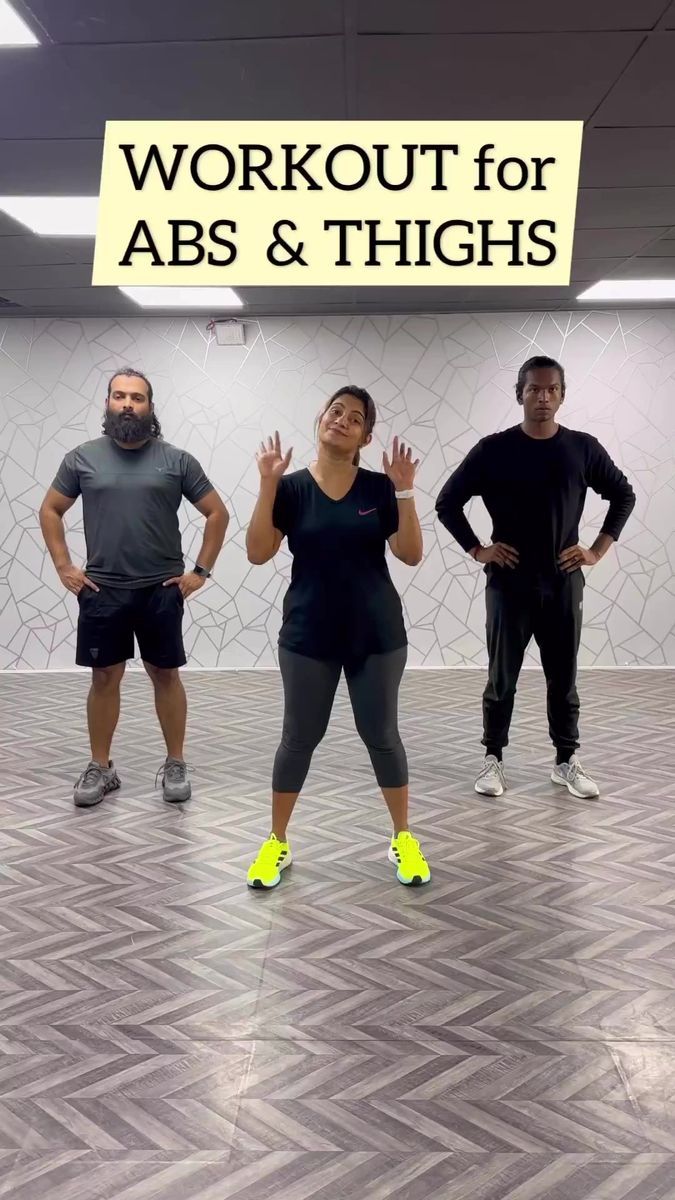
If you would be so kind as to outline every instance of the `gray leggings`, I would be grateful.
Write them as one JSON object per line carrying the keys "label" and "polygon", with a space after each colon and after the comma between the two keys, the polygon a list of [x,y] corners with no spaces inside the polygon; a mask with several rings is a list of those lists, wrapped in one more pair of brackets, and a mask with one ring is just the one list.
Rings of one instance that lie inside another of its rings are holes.
{"label": "gray leggings", "polygon": [[[295,793],[301,790],[308,772],[313,752],[326,732],[342,668],[339,662],[313,659],[279,647],[279,660],[284,689],[285,705],[282,739],[275,758],[273,773],[273,791]],[[378,784],[384,788],[399,788],[408,784],[407,758],[399,735],[397,717],[399,688],[407,658],[407,646],[391,652],[370,656],[356,668],[344,668],[357,730],[368,750]]]}

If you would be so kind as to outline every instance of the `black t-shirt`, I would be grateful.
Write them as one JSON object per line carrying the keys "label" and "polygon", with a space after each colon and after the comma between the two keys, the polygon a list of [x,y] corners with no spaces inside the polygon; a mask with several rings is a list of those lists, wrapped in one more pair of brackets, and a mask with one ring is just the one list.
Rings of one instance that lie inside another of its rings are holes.
{"label": "black t-shirt", "polygon": [[306,468],[281,478],[273,511],[273,526],[286,536],[293,559],[291,584],[285,596],[279,645],[312,658],[357,662],[372,654],[384,653],[403,647],[407,641],[400,598],[391,579],[385,557],[386,540],[398,530],[398,509],[394,487],[386,475],[359,468],[353,485],[345,497],[336,501],[326,495]]}
{"label": "black t-shirt", "polygon": [[601,529],[617,541],[635,504],[635,495],[628,480],[594,436],[562,427],[549,439],[530,438],[519,425],[481,440],[452,474],[437,499],[436,510],[440,520],[467,553],[480,542],[464,514],[463,508],[472,496],[481,496],[493,522],[492,540],[505,542],[518,550],[521,561],[515,570],[491,566],[485,569],[490,582],[517,583],[540,579],[553,580],[563,575],[557,559],[562,551],[578,543],[579,530],[588,488],[600,494],[610,505]]}

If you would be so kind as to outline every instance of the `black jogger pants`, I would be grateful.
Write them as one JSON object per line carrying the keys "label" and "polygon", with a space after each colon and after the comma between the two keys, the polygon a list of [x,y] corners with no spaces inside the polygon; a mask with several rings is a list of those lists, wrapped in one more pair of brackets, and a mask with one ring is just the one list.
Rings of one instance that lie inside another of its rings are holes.
{"label": "black jogger pants", "polygon": [[547,711],[550,737],[557,750],[569,756],[578,748],[579,697],[576,686],[577,660],[582,625],[584,576],[579,570],[547,583],[527,588],[507,580],[491,583],[486,587],[487,635],[490,674],[483,698],[484,745],[492,751],[502,749],[507,743],[517,684],[526,649],[533,636],[538,646],[547,686]]}

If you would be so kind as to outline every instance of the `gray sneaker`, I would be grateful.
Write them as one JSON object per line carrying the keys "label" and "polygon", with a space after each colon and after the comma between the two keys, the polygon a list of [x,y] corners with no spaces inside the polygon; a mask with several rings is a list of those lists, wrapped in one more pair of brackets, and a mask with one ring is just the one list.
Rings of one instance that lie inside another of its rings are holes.
{"label": "gray sneaker", "polygon": [[488,796],[497,797],[502,795],[506,788],[503,763],[493,755],[487,755],[474,785],[476,793]]}
{"label": "gray sneaker", "polygon": [[188,801],[191,797],[191,785],[188,778],[188,768],[185,762],[172,758],[167,758],[158,775],[162,775],[162,788],[164,800],[170,803],[182,803]]}
{"label": "gray sneaker", "polygon": [[76,783],[74,791],[74,805],[80,807],[92,807],[100,803],[106,794],[119,788],[122,783],[111,761],[106,769],[97,762],[91,761],[82,773]]}
{"label": "gray sneaker", "polygon": [[554,765],[551,776],[552,783],[565,786],[572,795],[580,799],[596,799],[599,795],[599,787],[585,772],[578,758],[574,754],[568,762]]}

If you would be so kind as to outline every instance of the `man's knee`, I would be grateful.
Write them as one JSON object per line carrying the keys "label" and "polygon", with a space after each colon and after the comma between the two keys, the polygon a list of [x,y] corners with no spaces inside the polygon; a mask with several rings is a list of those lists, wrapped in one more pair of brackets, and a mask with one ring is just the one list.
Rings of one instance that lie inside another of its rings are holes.
{"label": "man's knee", "polygon": [[119,687],[125,671],[126,663],[123,662],[109,667],[101,668],[94,668],[92,671],[92,686],[97,692],[112,691]]}
{"label": "man's knee", "polygon": [[549,678],[547,681],[547,690],[549,697],[563,701],[574,702],[578,702],[578,695],[575,678]]}
{"label": "man's knee", "polygon": [[178,668],[160,668],[146,662],[142,663],[146,671],[154,686],[159,689],[168,689],[175,686],[180,677]]}
{"label": "man's knee", "polygon": [[494,683],[490,682],[486,687],[483,696],[484,702],[488,704],[500,705],[513,703],[517,693],[517,685],[510,683]]}

